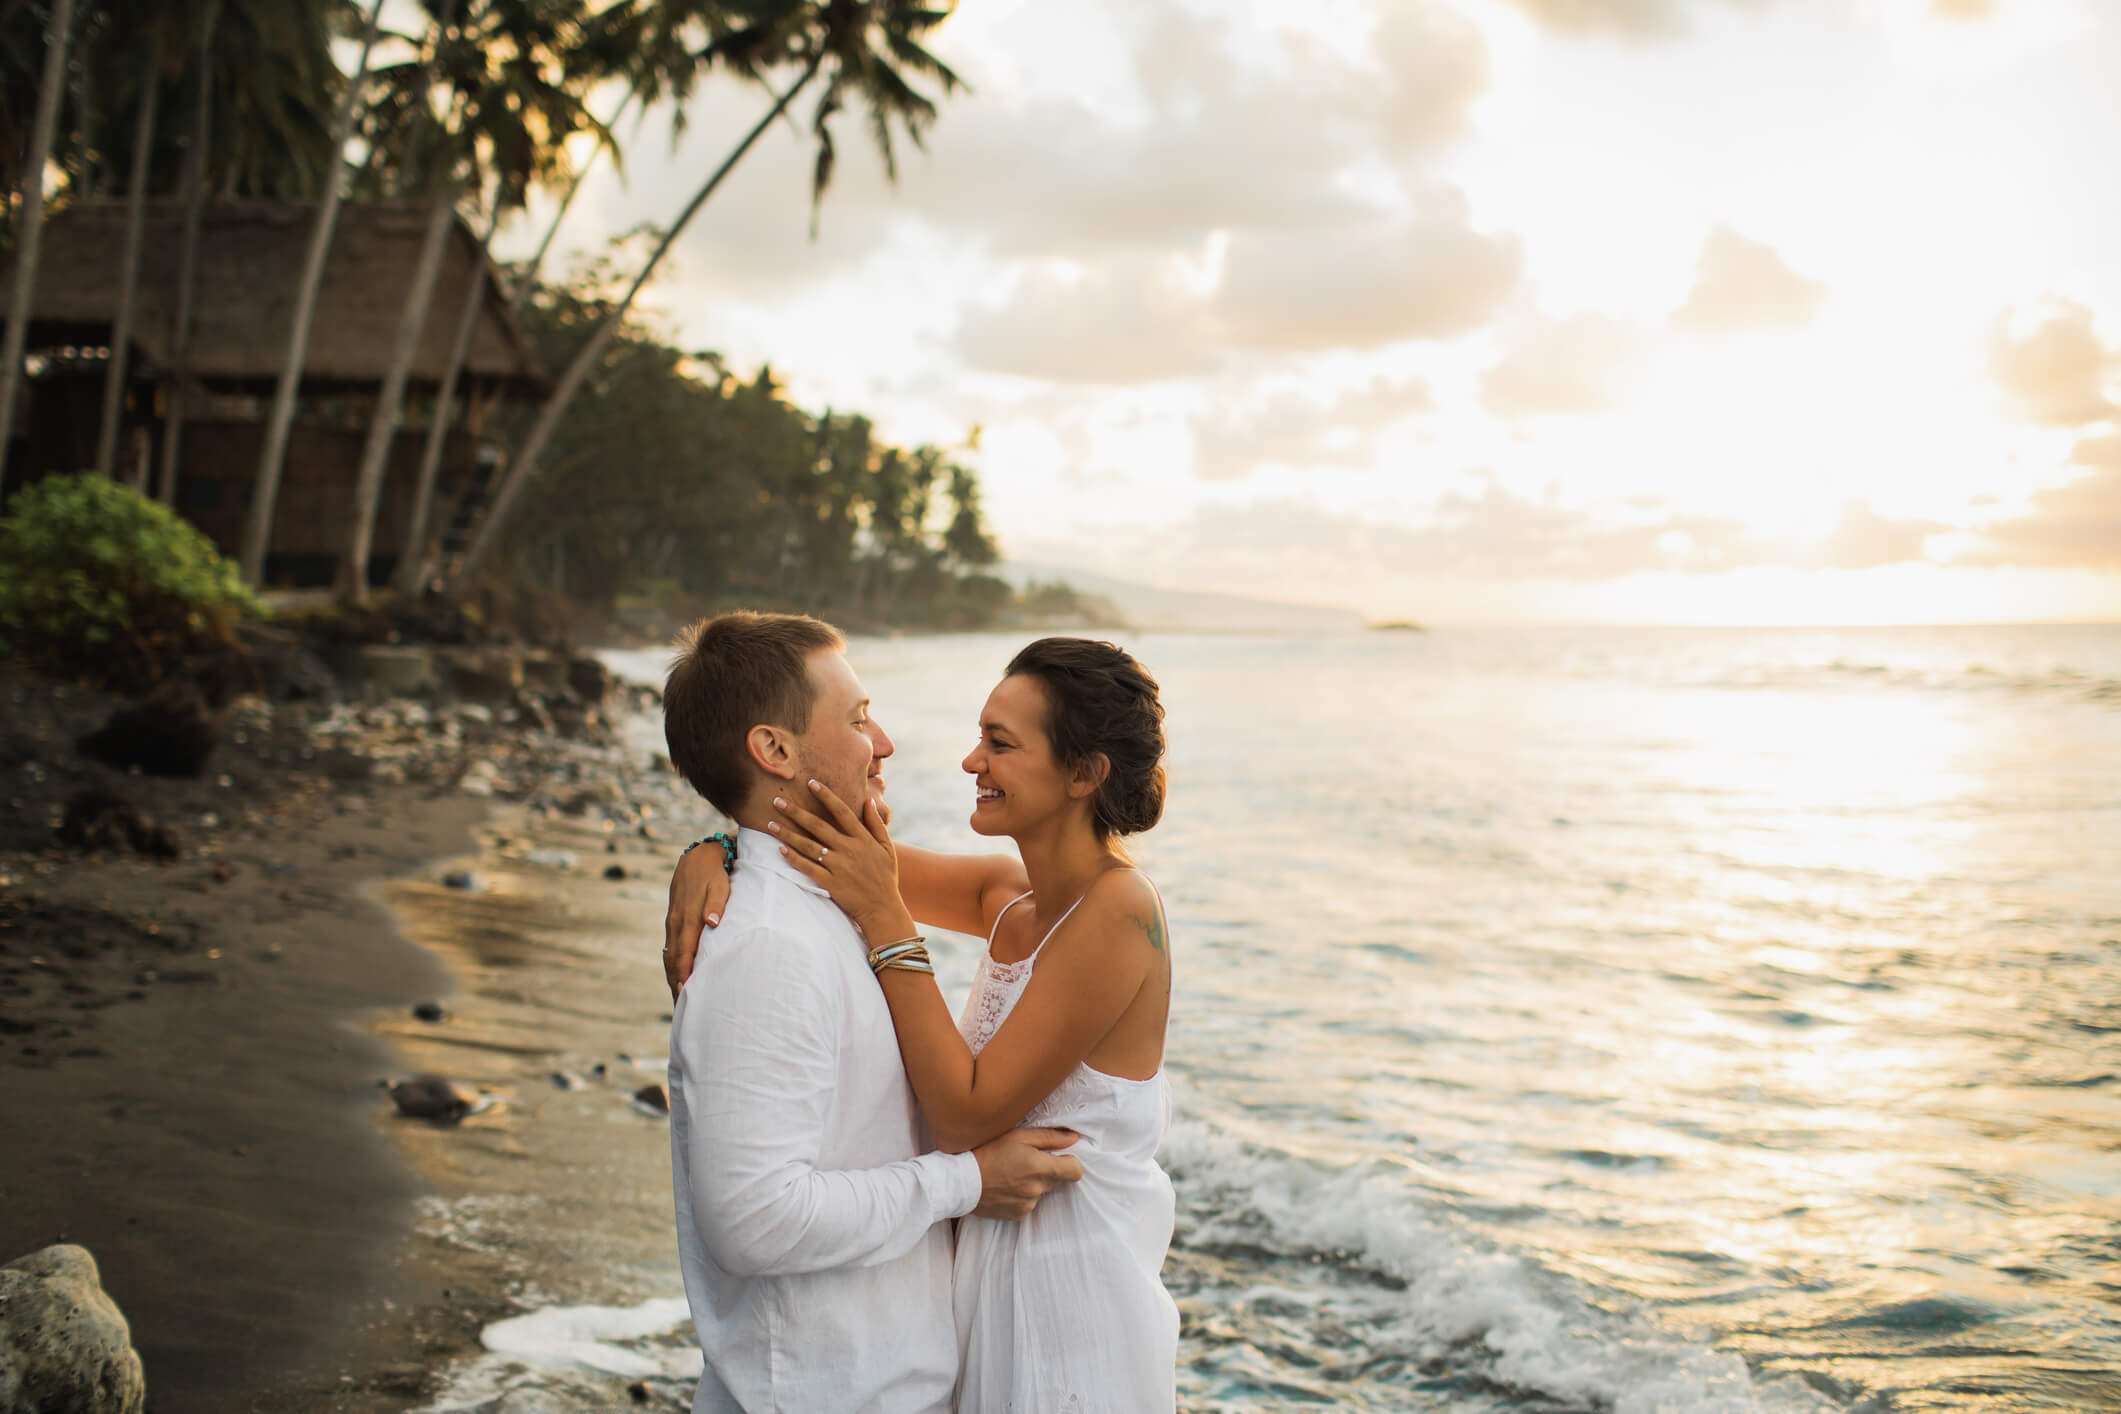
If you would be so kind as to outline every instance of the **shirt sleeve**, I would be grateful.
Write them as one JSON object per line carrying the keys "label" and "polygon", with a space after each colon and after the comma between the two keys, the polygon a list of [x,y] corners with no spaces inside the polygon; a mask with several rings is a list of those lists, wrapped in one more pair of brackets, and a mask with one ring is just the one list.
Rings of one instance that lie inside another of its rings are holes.
{"label": "shirt sleeve", "polygon": [[763,927],[712,939],[673,1011],[671,1070],[686,1097],[689,1125],[685,1141],[694,1221],[715,1264],[738,1276],[784,1275],[881,1264],[910,1252],[934,1223],[972,1211],[982,1192],[977,1163],[969,1154],[930,1153],[870,1168],[838,1171],[818,1166],[830,1099],[838,1080],[843,1003],[829,960],[812,947]]}

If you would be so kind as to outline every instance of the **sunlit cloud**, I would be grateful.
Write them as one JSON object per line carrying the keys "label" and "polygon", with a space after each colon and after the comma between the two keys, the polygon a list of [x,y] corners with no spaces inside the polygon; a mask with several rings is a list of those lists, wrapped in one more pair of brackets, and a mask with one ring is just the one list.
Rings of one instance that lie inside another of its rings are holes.
{"label": "sunlit cloud", "polygon": [[1487,370],[1481,381],[1481,400],[1489,410],[1503,416],[1594,413],[1618,403],[1639,356],[1639,339],[1621,322],[1603,315],[1587,314],[1565,319],[1536,319],[1520,330],[1502,360]]}
{"label": "sunlit cloud", "polygon": [[1433,410],[1434,397],[1427,383],[1418,379],[1395,380],[1380,378],[1360,389],[1324,399],[1302,388],[1248,388],[1242,397],[1195,415],[1191,420],[1195,475],[1206,481],[1237,481],[1258,467],[1274,465],[1308,468],[1366,466],[1371,462],[1378,433],[1397,421]]}
{"label": "sunlit cloud", "polygon": [[[1710,7],[1710,0],[1510,0],[1514,5],[1546,29],[1565,35],[1576,36],[1610,35],[1631,38],[1673,38],[1685,33],[1690,13]],[[1770,0],[1718,0],[1723,5],[1760,8]]]}
{"label": "sunlit cloud", "polygon": [[1220,327],[1233,342],[1254,347],[1287,350],[1362,349],[1413,339],[1449,338],[1477,328],[1493,316],[1516,287],[1522,268],[1521,244],[1513,236],[1481,232],[1469,225],[1465,203],[1456,192],[1436,189],[1411,221],[1385,221],[1315,237],[1252,231],[1231,239],[1216,304]]}
{"label": "sunlit cloud", "polygon": [[1208,305],[1181,261],[1147,255],[1116,258],[1083,271],[1029,270],[1005,303],[968,312],[956,335],[955,350],[972,368],[1052,381],[1125,384],[1194,376],[1211,371],[1224,357],[1208,324]]}
{"label": "sunlit cloud", "polygon": [[2104,465],[2090,474],[2033,495],[2028,512],[2002,521],[1986,529],[1979,549],[1968,557],[1968,563],[2121,569],[2121,445],[2121,437],[2104,437],[2095,442],[2095,454],[2104,459]]}
{"label": "sunlit cloud", "polygon": [[1718,225],[1707,237],[1700,258],[1694,283],[1685,304],[1673,315],[1673,326],[1686,332],[1723,333],[1798,327],[1808,323],[1826,296],[1825,285],[1794,272],[1771,246],[1748,239],[1726,225]]}
{"label": "sunlit cloud", "polygon": [[2121,354],[2102,343],[2091,310],[2071,300],[2055,299],[2035,307],[2006,314],[1996,322],[1991,348],[1992,368],[2017,410],[2035,424],[2070,428],[2101,420],[2117,411],[2113,385],[2121,369]]}

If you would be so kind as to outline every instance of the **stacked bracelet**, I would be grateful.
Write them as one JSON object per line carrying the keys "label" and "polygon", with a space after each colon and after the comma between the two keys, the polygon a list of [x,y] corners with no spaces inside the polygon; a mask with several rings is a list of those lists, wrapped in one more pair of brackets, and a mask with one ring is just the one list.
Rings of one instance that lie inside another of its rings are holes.
{"label": "stacked bracelet", "polygon": [[722,851],[725,873],[732,873],[737,859],[737,842],[733,836],[721,832],[720,831],[689,844],[681,854],[681,859],[693,849],[710,842],[718,843]]}
{"label": "stacked bracelet", "polygon": [[932,975],[933,969],[930,957],[925,947],[925,938],[919,934],[912,937],[870,949],[868,953],[868,962],[873,972],[879,975],[885,970],[903,970]]}

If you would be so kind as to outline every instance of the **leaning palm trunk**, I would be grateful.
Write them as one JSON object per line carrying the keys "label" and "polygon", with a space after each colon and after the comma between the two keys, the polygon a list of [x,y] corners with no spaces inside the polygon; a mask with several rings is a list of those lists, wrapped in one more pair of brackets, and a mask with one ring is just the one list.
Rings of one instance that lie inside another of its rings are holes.
{"label": "leaning palm trunk", "polygon": [[390,452],[400,423],[404,393],[429,312],[447,244],[456,221],[455,204],[459,188],[454,181],[442,181],[431,197],[427,225],[395,336],[391,360],[373,412],[354,491],[353,522],[339,576],[340,599],[353,605],[366,601],[367,567]]}
{"label": "leaning palm trunk", "polygon": [[[520,314],[534,290],[544,260],[575,199],[582,189],[598,157],[602,155],[604,147],[600,144],[592,152],[574,177],[551,219],[539,244],[525,265],[510,300],[510,314]],[[603,126],[609,132],[641,93],[637,86],[630,91]]]}
{"label": "leaning palm trunk", "polygon": [[529,483],[540,457],[568,406],[595,368],[638,294],[692,218],[744,156],[817,73],[823,61],[820,55],[733,149],[682,210],[618,302],[603,317],[567,367],[512,460],[500,488],[449,583],[449,592],[458,593],[494,544],[507,515]]}
{"label": "leaning palm trunk", "polygon": [[151,37],[146,81],[143,86],[128,193],[128,209],[118,305],[114,319],[95,463],[99,475],[115,477],[118,438],[127,382],[129,347],[136,303],[140,253],[143,237],[150,150],[153,139],[164,37],[159,24]]}
{"label": "leaning palm trunk", "polygon": [[194,113],[194,127],[186,168],[186,212],[180,263],[176,324],[173,336],[174,347],[157,497],[166,505],[174,502],[186,413],[187,387],[190,381],[189,356],[198,271],[198,249],[206,192],[205,158],[211,123],[212,51],[220,4],[210,2],[203,18],[200,54],[200,89]]}
{"label": "leaning palm trunk", "polygon": [[448,435],[455,392],[483,307],[488,276],[490,247],[503,215],[498,193],[480,242],[475,266],[459,316],[450,351],[448,366],[438,390],[433,415],[420,469],[403,550],[393,580],[393,588],[401,594],[416,593],[428,578],[426,547],[433,495]]}
{"label": "leaning palm trunk", "polygon": [[359,58],[334,116],[330,164],[320,198],[290,325],[290,335],[263,444],[241,550],[241,568],[246,585],[260,585],[307,346],[341,195],[340,157],[351,134],[385,0],[377,0],[369,14]]}
{"label": "leaning palm trunk", "polygon": [[47,30],[45,59],[29,150],[23,160],[21,182],[21,215],[17,238],[15,278],[4,343],[0,348],[0,474],[4,474],[13,423],[13,409],[24,368],[28,328],[32,318],[43,214],[42,182],[54,135],[61,89],[64,84],[73,0],[54,0]]}

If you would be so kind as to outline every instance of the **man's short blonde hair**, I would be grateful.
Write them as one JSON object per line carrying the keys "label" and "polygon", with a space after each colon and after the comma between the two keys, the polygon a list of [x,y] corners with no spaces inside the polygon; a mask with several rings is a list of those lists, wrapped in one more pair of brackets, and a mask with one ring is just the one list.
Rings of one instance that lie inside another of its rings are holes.
{"label": "man's short blonde hair", "polygon": [[810,616],[739,611],[696,622],[683,630],[664,691],[665,737],[673,767],[706,799],[725,814],[733,816],[742,805],[749,782],[746,738],[755,725],[772,725],[799,733],[807,730],[815,698],[807,661],[816,652],[844,650],[844,637],[832,626]]}

